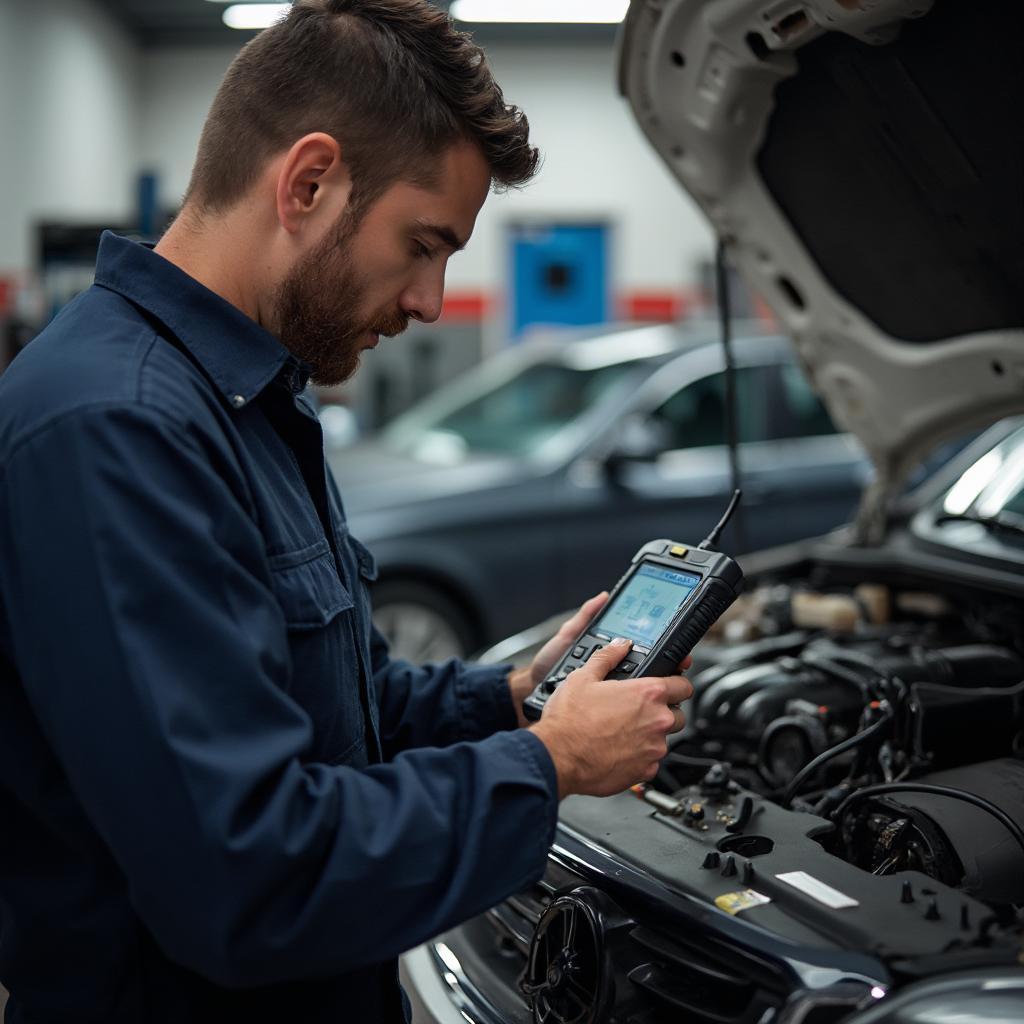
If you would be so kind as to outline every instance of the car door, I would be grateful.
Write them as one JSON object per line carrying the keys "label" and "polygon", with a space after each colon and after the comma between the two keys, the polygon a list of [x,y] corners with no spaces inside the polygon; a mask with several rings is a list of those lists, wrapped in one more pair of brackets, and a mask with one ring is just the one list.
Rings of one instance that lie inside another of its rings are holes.
{"label": "car door", "polygon": [[762,438],[745,446],[742,457],[750,520],[756,520],[758,546],[770,546],[820,534],[851,519],[872,472],[870,462],[853,435],[838,432],[820,398],[814,393],[804,372],[794,362],[780,362],[765,375],[766,413]]}
{"label": "car door", "polygon": [[[664,367],[659,380],[653,377],[637,400],[610,428],[611,436],[597,443],[594,450],[575,464],[566,477],[565,513],[559,529],[559,575],[566,604],[614,584],[638,548],[651,539],[663,537],[691,544],[699,542],[719,520],[731,494],[731,480],[724,438],[724,394],[720,355],[710,347],[683,357],[677,366]],[[744,367],[736,376],[740,390],[741,436],[758,437],[763,429],[763,403],[758,400],[759,374]],[[652,445],[659,451],[619,459],[615,453]],[[630,435],[638,435],[638,445]]]}
{"label": "car door", "polygon": [[[800,368],[792,361],[788,348],[777,347],[762,361],[739,366],[736,372],[736,407],[740,474],[744,495],[741,519],[723,538],[723,545],[736,553],[772,546],[825,532],[850,518],[870,473],[869,462],[852,436],[838,433],[823,405]],[[649,525],[656,526],[663,519],[658,507],[667,495],[693,496],[698,476],[706,485],[695,492],[717,494],[723,506],[731,487],[725,438],[725,374],[716,370],[684,386],[649,412],[649,419],[664,424],[662,431],[668,442],[662,454],[634,477],[631,484],[641,503],[654,511]]]}
{"label": "car door", "polygon": [[[638,403],[617,426],[620,444],[633,431],[661,444],[657,456],[610,461],[597,458],[581,460],[568,475],[571,514],[564,520],[559,537],[559,576],[567,606],[581,595],[612,586],[640,545],[659,536],[695,545],[711,530],[725,509],[732,489],[725,425],[726,393],[720,353],[712,348],[681,362],[675,387],[652,386],[650,401]],[[736,374],[736,407],[744,501],[739,519],[720,539],[722,549],[738,554],[826,531],[846,518],[859,492],[865,461],[847,437],[837,435],[793,360],[788,346],[758,341],[746,351]],[[796,373],[781,377],[780,365]],[[815,433],[826,426],[832,434]]]}

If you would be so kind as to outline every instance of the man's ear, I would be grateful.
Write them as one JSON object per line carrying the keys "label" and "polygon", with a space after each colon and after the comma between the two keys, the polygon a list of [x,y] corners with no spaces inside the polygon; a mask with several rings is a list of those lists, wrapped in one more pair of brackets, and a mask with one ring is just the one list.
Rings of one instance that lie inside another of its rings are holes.
{"label": "man's ear", "polygon": [[335,220],[347,203],[351,190],[351,179],[338,142],[329,134],[317,132],[308,134],[295,142],[284,157],[277,175],[276,210],[279,223],[290,234],[300,233],[306,224],[319,223],[325,216],[331,221]]}

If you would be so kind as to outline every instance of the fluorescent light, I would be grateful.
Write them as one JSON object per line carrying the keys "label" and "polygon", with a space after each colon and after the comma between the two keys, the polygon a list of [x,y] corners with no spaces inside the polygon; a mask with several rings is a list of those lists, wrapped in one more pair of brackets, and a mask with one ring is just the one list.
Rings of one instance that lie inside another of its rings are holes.
{"label": "fluorescent light", "polygon": [[450,9],[451,18],[464,22],[617,24],[623,20],[629,5],[629,0],[453,0]]}
{"label": "fluorescent light", "polygon": [[263,29],[274,24],[286,14],[290,7],[291,3],[248,3],[231,5],[223,12],[223,21],[229,28],[246,30]]}

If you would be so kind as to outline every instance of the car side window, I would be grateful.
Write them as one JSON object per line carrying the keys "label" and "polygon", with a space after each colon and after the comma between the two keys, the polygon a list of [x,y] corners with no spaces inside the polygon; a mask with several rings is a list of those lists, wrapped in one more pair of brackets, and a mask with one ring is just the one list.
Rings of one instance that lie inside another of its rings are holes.
{"label": "car side window", "polygon": [[[653,411],[651,417],[663,432],[668,450],[726,445],[725,412],[726,408],[725,375],[719,372],[693,382],[678,391]],[[736,371],[738,440],[745,442],[763,440],[764,399],[769,389],[771,367],[743,367]]]}
{"label": "car side window", "polygon": [[531,366],[486,394],[454,410],[433,425],[434,430],[451,432],[462,437],[470,449],[521,455],[528,455],[552,436],[604,398],[608,392],[636,368],[631,360],[595,369],[580,370],[554,363],[542,363]]}
{"label": "car side window", "polygon": [[780,385],[778,402],[774,403],[768,433],[770,439],[786,439],[830,435],[838,432],[823,402],[814,392],[804,372],[796,364],[785,364],[778,367]]}

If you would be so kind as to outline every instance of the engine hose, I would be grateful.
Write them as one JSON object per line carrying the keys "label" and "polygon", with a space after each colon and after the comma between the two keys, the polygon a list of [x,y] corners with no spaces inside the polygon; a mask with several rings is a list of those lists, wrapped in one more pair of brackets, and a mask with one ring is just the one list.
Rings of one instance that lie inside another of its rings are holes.
{"label": "engine hose", "polygon": [[[860,693],[866,700],[874,696],[867,681],[858,674],[848,667],[838,663],[829,656],[815,653],[804,654],[800,660],[805,665],[816,669],[842,682],[848,683],[857,688]],[[873,670],[877,676],[877,670]]]}
{"label": "engine hose", "polygon": [[882,717],[870,726],[818,755],[800,770],[789,783],[780,801],[782,807],[789,808],[793,799],[805,781],[809,778],[824,764],[836,757],[869,741],[891,723],[894,714],[889,710],[885,710]]}
{"label": "engine hose", "polygon": [[[866,669],[880,680],[887,698],[894,702],[906,687],[899,678],[881,667],[872,659],[860,652],[841,649],[837,649],[825,654],[811,653],[805,660],[814,659],[815,665],[823,670],[835,674],[837,669],[848,671],[847,666],[855,666]],[[862,687],[866,685],[861,681]]]}
{"label": "engine hose", "polygon": [[896,726],[898,735],[902,735],[904,727],[907,687],[899,677],[885,672],[850,652],[834,652],[830,656],[813,653],[803,658],[804,663],[839,680],[858,686],[865,697],[871,697],[872,689],[867,682],[846,666],[853,664],[859,665],[872,672],[882,684],[882,692],[898,715]]}

